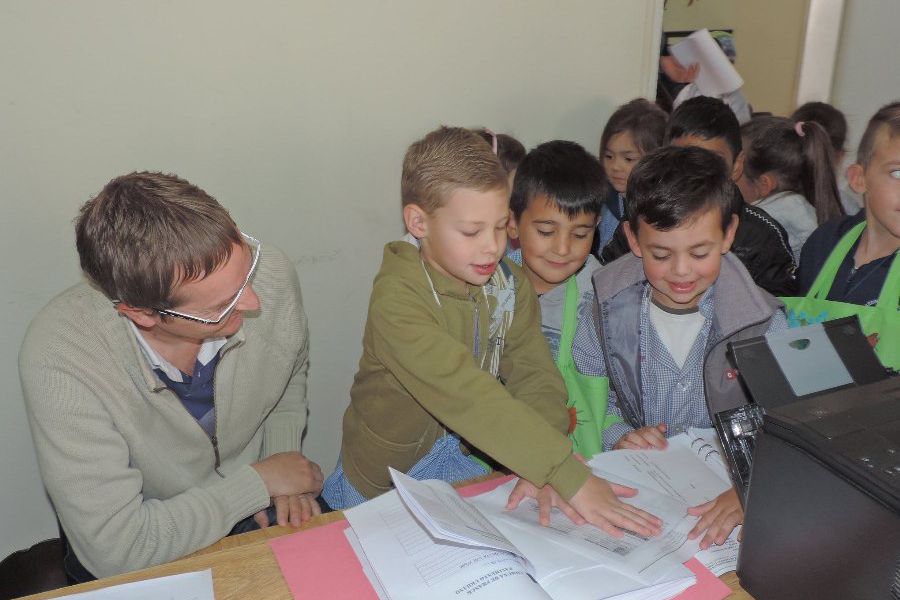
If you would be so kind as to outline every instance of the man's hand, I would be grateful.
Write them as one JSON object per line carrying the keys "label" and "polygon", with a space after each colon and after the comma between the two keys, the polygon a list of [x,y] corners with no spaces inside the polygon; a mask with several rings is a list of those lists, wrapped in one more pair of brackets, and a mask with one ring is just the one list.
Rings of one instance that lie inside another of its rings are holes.
{"label": "man's hand", "polygon": [[705,532],[707,533],[700,542],[700,548],[704,550],[708,548],[713,544],[722,545],[736,526],[742,523],[744,514],[736,490],[732,488],[724,492],[715,499],[699,506],[689,508],[688,513],[693,516],[702,516],[689,535],[689,539],[695,539]]}
{"label": "man's hand", "polygon": [[608,482],[591,474],[588,479],[569,502],[583,519],[617,538],[624,535],[621,529],[626,529],[643,536],[658,535],[661,529],[662,520],[642,510],[624,503],[617,497],[632,497],[638,493],[635,489]]}
{"label": "man's hand", "polygon": [[665,449],[668,444],[665,434],[667,429],[666,424],[662,423],[657,425],[644,427],[630,432],[622,436],[614,446],[614,450],[627,449]]}
{"label": "man's hand", "polygon": [[558,507],[575,525],[580,525],[586,522],[571,505],[564,500],[549,484],[539,489],[527,480],[520,478],[510,495],[505,510],[514,510],[524,498],[536,498],[539,508],[539,523],[543,526],[548,526],[550,522],[550,514],[552,507]]}
{"label": "man's hand", "polygon": [[[294,527],[299,527],[301,523],[308,521],[313,517],[321,514],[321,509],[318,503],[310,493],[291,496],[277,496],[272,499],[276,510],[276,524],[283,526],[289,524]],[[274,524],[269,522],[267,511],[264,509],[254,515],[254,519],[262,529]]]}
{"label": "man's hand", "polygon": [[271,497],[288,496],[294,496],[307,493],[315,496],[321,491],[323,483],[323,475],[318,465],[304,457],[300,452],[292,451],[274,454],[252,466],[260,475]]}

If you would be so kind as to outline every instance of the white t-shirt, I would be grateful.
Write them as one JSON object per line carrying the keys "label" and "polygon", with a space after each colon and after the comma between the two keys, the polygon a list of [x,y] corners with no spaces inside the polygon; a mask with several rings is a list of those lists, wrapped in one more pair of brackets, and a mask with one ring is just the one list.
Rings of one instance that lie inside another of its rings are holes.
{"label": "white t-shirt", "polygon": [[705,317],[696,308],[685,311],[678,311],[674,309],[661,307],[651,300],[648,311],[651,322],[661,340],[679,368],[683,367],[686,359],[696,340],[705,322]]}

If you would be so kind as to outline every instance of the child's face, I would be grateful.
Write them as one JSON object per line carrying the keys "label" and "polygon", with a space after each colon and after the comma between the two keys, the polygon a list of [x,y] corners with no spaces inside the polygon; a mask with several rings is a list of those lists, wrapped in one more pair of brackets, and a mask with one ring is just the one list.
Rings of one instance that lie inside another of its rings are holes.
{"label": "child's face", "polygon": [[611,136],[603,153],[603,166],[607,176],[614,189],[620,193],[625,193],[628,177],[636,164],[640,159],[642,155],[635,143],[630,131],[625,131]]}
{"label": "child's face", "polygon": [[693,308],[697,306],[702,295],[718,279],[722,255],[730,249],[738,222],[735,215],[726,231],[722,230],[720,212],[715,208],[710,208],[693,219],[668,231],[661,231],[641,220],[636,235],[626,221],[625,231],[632,252],[642,259],[645,275],[652,288],[653,299],[664,306],[677,309]]}
{"label": "child's face", "polygon": [[596,214],[583,213],[572,218],[562,212],[550,198],[540,195],[532,199],[518,220],[511,219],[508,229],[509,237],[519,240],[525,270],[537,294],[544,294],[565,281],[583,266],[590,251],[597,220]]}
{"label": "child's face", "polygon": [[437,271],[461,283],[477,286],[484,285],[491,277],[504,253],[507,241],[506,230],[509,217],[509,190],[505,188],[484,192],[463,188],[456,189],[443,204],[429,215],[416,206],[405,206],[404,215],[409,231],[420,240],[422,257]]}
{"label": "child's face", "polygon": [[881,229],[880,233],[886,233],[900,241],[900,136],[890,137],[887,131],[883,131],[876,139],[873,155],[865,169],[859,164],[852,165],[848,170],[848,180],[855,191],[864,195],[867,220],[874,227]]}

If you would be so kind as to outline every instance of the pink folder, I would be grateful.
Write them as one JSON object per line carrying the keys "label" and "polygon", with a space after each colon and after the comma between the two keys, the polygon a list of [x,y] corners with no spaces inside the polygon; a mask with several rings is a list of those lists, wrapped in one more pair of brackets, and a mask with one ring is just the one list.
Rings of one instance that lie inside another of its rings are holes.
{"label": "pink folder", "polygon": [[[289,589],[295,600],[310,600],[324,598],[335,600],[378,600],[343,532],[349,525],[345,519],[334,523],[274,539],[269,542]],[[720,600],[726,598],[732,590],[694,558],[684,564],[697,576],[697,583],[676,598],[680,600]],[[487,492],[511,479],[506,477],[468,486],[459,491],[462,496],[472,496]]]}

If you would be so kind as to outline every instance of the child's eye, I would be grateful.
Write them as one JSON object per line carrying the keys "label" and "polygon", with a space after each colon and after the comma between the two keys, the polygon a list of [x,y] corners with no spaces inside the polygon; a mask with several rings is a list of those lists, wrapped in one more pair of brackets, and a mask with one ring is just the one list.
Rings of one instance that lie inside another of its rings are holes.
{"label": "child's eye", "polygon": [[896,179],[900,179],[900,169],[896,169],[891,171],[889,175],[893,178]]}
{"label": "child's eye", "polygon": [[553,235],[554,233],[551,229],[550,231],[544,230],[542,230],[538,229],[537,231],[540,236],[545,237],[549,237]]}
{"label": "child's eye", "polygon": [[651,254],[651,255],[654,260],[661,261],[667,260],[670,256],[671,255],[664,255],[660,256],[660,255]]}
{"label": "child's eye", "polygon": [[480,230],[476,230],[474,231],[465,231],[461,232],[464,236],[469,237],[474,237],[478,235],[479,231]]}
{"label": "child's eye", "polygon": [[701,254],[692,254],[691,256],[696,259],[700,260],[705,258],[710,254],[708,253],[705,253]]}
{"label": "child's eye", "polygon": [[606,160],[613,160],[613,157],[611,153],[606,153],[603,155],[603,159]]}
{"label": "child's eye", "polygon": [[581,234],[575,233],[577,234],[573,234],[573,237],[580,240],[586,239],[588,236],[588,234]]}

